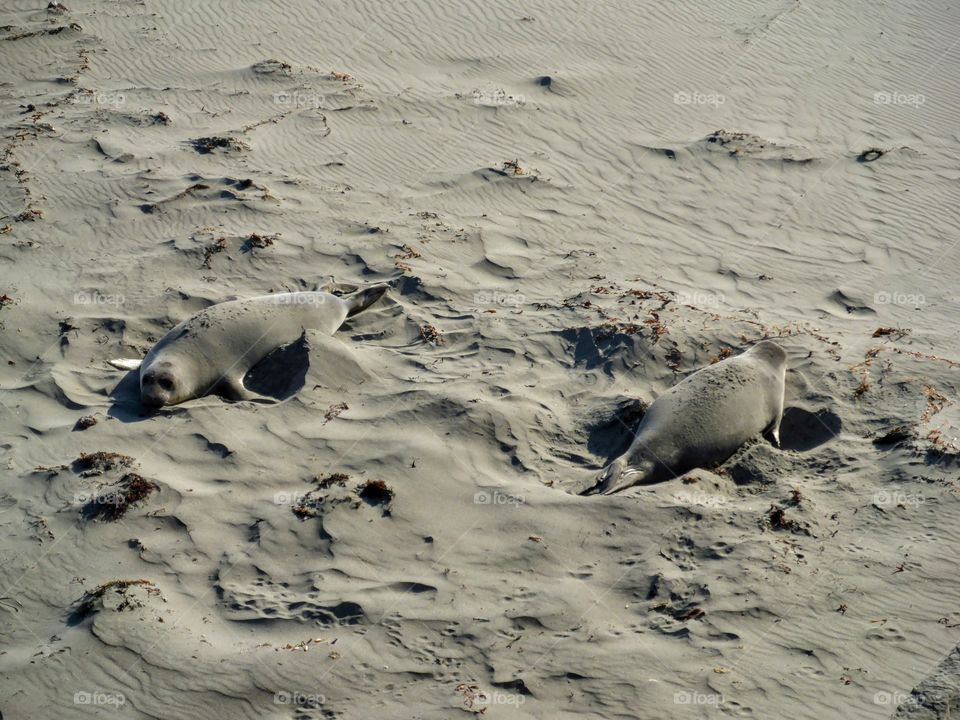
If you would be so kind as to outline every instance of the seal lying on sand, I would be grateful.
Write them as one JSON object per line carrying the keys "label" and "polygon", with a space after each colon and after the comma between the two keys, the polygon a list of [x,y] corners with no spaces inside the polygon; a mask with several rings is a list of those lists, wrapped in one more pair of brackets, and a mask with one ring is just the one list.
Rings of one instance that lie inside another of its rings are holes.
{"label": "seal lying on sand", "polygon": [[144,404],[155,406],[173,405],[214,392],[233,400],[254,399],[261,397],[247,389],[242,382],[248,371],[275,349],[296,342],[307,328],[333,334],[346,319],[364,310],[381,297],[389,286],[380,284],[340,297],[324,291],[281,293],[242,300],[234,300],[212,305],[173,328],[149,352],[143,360],[113,360],[110,364],[121,369],[139,369],[141,399]]}
{"label": "seal lying on sand", "polygon": [[642,419],[633,442],[627,452],[607,466],[598,477],[596,484],[580,494],[610,494],[638,484],[652,483],[673,478],[694,468],[711,466],[727,460],[744,442],[769,429],[775,444],[779,445],[779,430],[784,404],[786,353],[775,342],[764,340],[743,353],[697,371],[680,382],[654,401]]}

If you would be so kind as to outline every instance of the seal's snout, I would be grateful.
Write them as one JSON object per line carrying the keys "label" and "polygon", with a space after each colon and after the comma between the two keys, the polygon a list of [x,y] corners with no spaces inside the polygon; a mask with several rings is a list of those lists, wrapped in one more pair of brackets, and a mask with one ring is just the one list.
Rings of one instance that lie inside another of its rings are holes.
{"label": "seal's snout", "polygon": [[178,395],[176,379],[170,374],[163,372],[149,372],[141,380],[141,398],[144,404],[157,407],[176,403]]}

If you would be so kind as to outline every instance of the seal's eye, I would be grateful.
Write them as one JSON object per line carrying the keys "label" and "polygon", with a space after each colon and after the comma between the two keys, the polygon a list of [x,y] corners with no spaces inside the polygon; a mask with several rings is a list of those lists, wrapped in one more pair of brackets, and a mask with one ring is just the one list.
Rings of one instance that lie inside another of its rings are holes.
{"label": "seal's eye", "polygon": [[162,378],[158,380],[158,383],[163,390],[172,391],[174,387],[174,383],[168,378]]}

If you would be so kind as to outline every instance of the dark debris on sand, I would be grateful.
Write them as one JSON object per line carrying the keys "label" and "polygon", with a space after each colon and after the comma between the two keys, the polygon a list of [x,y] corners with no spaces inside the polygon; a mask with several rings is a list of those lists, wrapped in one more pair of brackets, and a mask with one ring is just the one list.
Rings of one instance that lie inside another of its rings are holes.
{"label": "dark debris on sand", "polygon": [[324,424],[328,423],[350,408],[344,401],[333,405],[325,412],[324,419],[325,417]]}
{"label": "dark debris on sand", "polygon": [[394,497],[394,491],[382,480],[370,480],[365,483],[357,490],[359,497],[372,506],[379,506],[384,507],[385,514],[388,513],[388,507]]}
{"label": "dark debris on sand", "polygon": [[419,332],[421,339],[435,346],[442,345],[445,341],[440,331],[434,326],[430,324],[426,324],[420,327]]}
{"label": "dark debris on sand", "polygon": [[278,238],[278,235],[264,235],[257,233],[251,233],[244,241],[241,249],[244,252],[250,252],[254,249],[262,249],[273,245]]}
{"label": "dark debris on sand", "polygon": [[872,335],[873,338],[886,337],[891,337],[896,340],[904,337],[911,332],[909,329],[888,327],[878,327]]}
{"label": "dark debris on sand", "polygon": [[240,151],[250,150],[248,145],[242,141],[233,138],[218,136],[208,136],[194,139],[190,141],[194,149],[201,154],[208,154],[217,149],[222,149]]}
{"label": "dark debris on sand", "polygon": [[892,428],[886,431],[881,435],[874,437],[872,441],[875,446],[884,446],[893,445],[913,439],[913,435],[912,428],[908,425],[901,425]]}
{"label": "dark debris on sand", "polygon": [[396,493],[382,480],[369,480],[354,489],[355,495],[345,489],[350,476],[342,473],[335,473],[325,477],[317,477],[312,480],[317,484],[315,488],[299,498],[292,508],[294,515],[302,520],[320,517],[327,511],[339,505],[347,503],[355,509],[360,508],[363,502],[373,507],[380,507],[384,516],[390,516],[389,507]]}
{"label": "dark debris on sand", "polygon": [[203,268],[210,269],[213,256],[227,249],[227,241],[225,237],[220,237],[204,248],[204,259],[202,265]]}
{"label": "dark debris on sand", "polygon": [[81,477],[88,477],[103,474],[101,473],[119,468],[127,468],[133,466],[135,458],[120,453],[99,451],[91,454],[83,453],[72,463],[73,470],[80,473]]}
{"label": "dark debris on sand", "polygon": [[785,508],[776,505],[772,505],[766,514],[764,519],[766,527],[775,531],[787,531],[796,534],[802,534],[810,536],[812,532],[800,522],[786,516]]}
{"label": "dark debris on sand", "polygon": [[326,489],[333,487],[335,485],[342,487],[344,487],[349,479],[349,475],[342,473],[333,473],[326,477],[315,477],[314,480],[319,488]]}
{"label": "dark debris on sand", "polygon": [[142,607],[142,603],[126,593],[130,588],[138,586],[144,587],[150,596],[160,596],[160,591],[152,581],[144,579],[136,579],[134,580],[115,580],[107,582],[92,590],[86,591],[74,606],[69,619],[69,624],[75,624],[80,622],[91,615],[102,607],[102,600],[108,592],[113,592],[123,597],[116,609],[122,611]]}
{"label": "dark debris on sand", "polygon": [[111,485],[98,492],[96,496],[85,505],[82,511],[83,517],[88,520],[96,520],[112,522],[120,519],[135,505],[143,501],[159,489],[155,483],[136,473],[127,473],[118,482]]}
{"label": "dark debris on sand", "polygon": [[80,417],[75,424],[74,429],[76,431],[83,431],[97,424],[98,422],[97,418],[93,416],[88,415]]}
{"label": "dark debris on sand", "polygon": [[856,158],[857,162],[864,163],[874,162],[885,154],[884,150],[876,148],[870,148],[860,153]]}

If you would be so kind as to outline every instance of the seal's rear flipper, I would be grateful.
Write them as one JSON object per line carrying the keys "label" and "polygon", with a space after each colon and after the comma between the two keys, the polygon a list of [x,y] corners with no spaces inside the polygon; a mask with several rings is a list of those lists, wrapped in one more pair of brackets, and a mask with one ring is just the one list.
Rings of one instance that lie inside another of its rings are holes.
{"label": "seal's rear flipper", "polygon": [[378,300],[386,291],[390,286],[386,284],[378,284],[366,288],[346,297],[342,298],[347,304],[348,308],[347,317],[352,317],[367,308]]}
{"label": "seal's rear flipper", "polygon": [[139,369],[140,365],[142,364],[142,360],[138,359],[113,359],[106,362],[113,367],[120,370],[128,370],[130,371]]}

